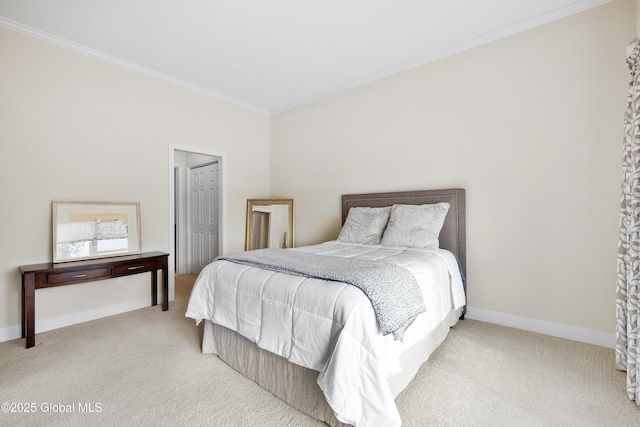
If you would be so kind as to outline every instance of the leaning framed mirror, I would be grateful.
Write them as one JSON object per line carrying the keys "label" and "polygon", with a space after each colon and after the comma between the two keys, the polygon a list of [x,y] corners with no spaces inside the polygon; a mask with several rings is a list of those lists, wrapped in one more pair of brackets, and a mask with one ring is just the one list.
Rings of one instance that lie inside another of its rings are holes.
{"label": "leaning framed mirror", "polygon": [[294,246],[294,216],[293,199],[247,199],[246,235],[245,250],[249,250],[269,248],[290,248]]}

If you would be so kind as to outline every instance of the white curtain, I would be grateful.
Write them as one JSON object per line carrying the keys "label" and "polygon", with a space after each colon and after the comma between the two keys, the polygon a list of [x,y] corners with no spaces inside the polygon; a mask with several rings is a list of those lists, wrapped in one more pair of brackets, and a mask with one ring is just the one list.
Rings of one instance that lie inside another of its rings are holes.
{"label": "white curtain", "polygon": [[628,48],[627,62],[630,72],[630,82],[628,87],[627,104],[624,120],[624,146],[622,172],[622,187],[620,217],[620,231],[618,249],[618,271],[616,308],[617,318],[616,341],[616,368],[627,372],[627,391],[629,398],[640,405],[640,345],[639,340],[640,318],[640,72],[640,44],[636,42]]}

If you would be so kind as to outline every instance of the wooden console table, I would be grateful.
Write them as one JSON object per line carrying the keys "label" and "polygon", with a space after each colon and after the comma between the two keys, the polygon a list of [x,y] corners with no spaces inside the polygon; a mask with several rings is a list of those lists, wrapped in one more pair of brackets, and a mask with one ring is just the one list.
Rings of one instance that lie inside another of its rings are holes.
{"label": "wooden console table", "polygon": [[168,308],[168,254],[161,252],[147,252],[137,255],[116,257],[83,261],[76,261],[57,264],[49,263],[21,266],[20,270],[22,275],[22,338],[26,338],[26,349],[35,346],[35,289],[69,285],[124,276],[146,272],[151,272],[151,305],[157,305],[157,270],[162,270],[162,291],[163,295],[162,310],[167,312]]}

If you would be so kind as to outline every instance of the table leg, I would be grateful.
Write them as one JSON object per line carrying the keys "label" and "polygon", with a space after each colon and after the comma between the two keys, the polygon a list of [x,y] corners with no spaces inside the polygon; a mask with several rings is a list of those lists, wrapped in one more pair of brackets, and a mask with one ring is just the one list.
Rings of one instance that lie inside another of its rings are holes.
{"label": "table leg", "polygon": [[153,306],[157,305],[157,294],[158,296],[157,287],[158,283],[157,282],[157,275],[158,271],[156,270],[152,270],[151,273],[151,305]]}
{"label": "table leg", "polygon": [[22,316],[23,320],[22,327],[22,333],[23,337],[26,337],[26,348],[30,348],[35,346],[35,273],[25,273],[23,275]]}
{"label": "table leg", "polygon": [[169,308],[169,293],[168,288],[169,290],[168,271],[168,256],[164,256],[161,258],[162,274],[163,297],[162,306],[162,310],[166,312]]}
{"label": "table leg", "polygon": [[25,305],[26,300],[25,291],[25,279],[24,275],[22,275],[21,280],[21,338],[25,338],[26,336],[25,313],[26,303]]}

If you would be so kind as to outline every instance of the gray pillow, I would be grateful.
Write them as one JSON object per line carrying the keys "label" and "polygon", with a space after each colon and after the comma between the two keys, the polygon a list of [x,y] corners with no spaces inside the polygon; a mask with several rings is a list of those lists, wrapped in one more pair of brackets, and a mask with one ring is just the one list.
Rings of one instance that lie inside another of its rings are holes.
{"label": "gray pillow", "polygon": [[388,223],[381,240],[382,245],[395,246],[429,248],[427,249],[435,249],[439,248],[439,235],[449,208],[450,204],[446,202],[441,203],[420,205],[393,205]]}
{"label": "gray pillow", "polygon": [[374,208],[366,207],[355,207],[350,208],[345,222],[338,237],[339,241],[350,243],[371,244],[379,244],[382,235],[389,219],[391,207]]}

